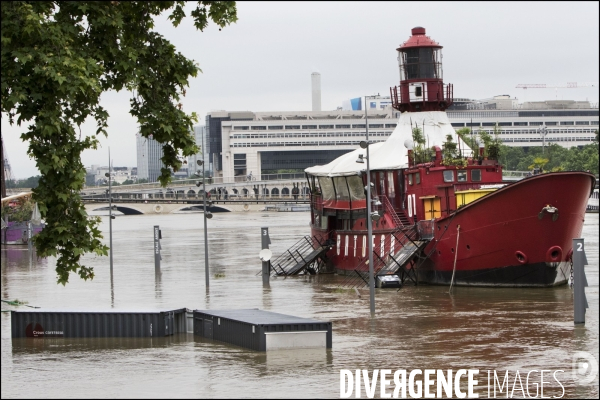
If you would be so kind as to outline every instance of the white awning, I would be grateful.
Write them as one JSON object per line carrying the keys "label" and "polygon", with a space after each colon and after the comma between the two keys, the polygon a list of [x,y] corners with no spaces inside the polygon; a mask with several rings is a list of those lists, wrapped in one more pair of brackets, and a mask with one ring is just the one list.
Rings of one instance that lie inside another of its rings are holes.
{"label": "white awning", "polygon": [[[386,170],[408,168],[408,151],[404,143],[412,143],[412,129],[416,125],[423,131],[423,135],[426,141],[426,147],[438,146],[441,148],[448,134],[452,135],[454,142],[458,142],[464,156],[471,156],[473,151],[458,137],[445,112],[436,111],[434,112],[402,113],[395,129],[386,141],[372,144],[369,149],[371,170]],[[311,175],[320,176],[343,176],[356,175],[360,171],[366,170],[366,159],[364,164],[356,163],[360,153],[366,156],[366,149],[357,149],[341,156],[326,165],[307,168],[305,172]]]}

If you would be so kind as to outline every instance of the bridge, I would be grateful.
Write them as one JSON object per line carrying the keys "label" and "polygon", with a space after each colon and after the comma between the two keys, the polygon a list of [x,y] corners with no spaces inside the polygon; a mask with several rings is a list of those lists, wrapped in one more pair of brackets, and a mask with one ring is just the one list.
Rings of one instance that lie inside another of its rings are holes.
{"label": "bridge", "polygon": [[[204,184],[211,200],[233,200],[264,199],[297,200],[301,198],[308,200],[310,191],[304,173],[300,174],[284,174],[262,175],[262,180],[251,179],[238,177],[234,179],[214,178],[206,178]],[[151,200],[149,199],[180,200],[186,199],[191,200],[203,198],[202,178],[172,181],[166,188],[161,187],[159,183],[149,183],[113,186],[111,189],[113,198]],[[82,191],[83,200],[106,199],[108,186],[98,186],[94,187],[88,187]]]}
{"label": "bridge", "polygon": [[[304,174],[278,174],[276,175],[263,175],[260,181],[250,179],[228,180],[221,178],[206,178],[205,186],[209,194],[207,198],[213,203],[208,209],[212,213],[219,212],[276,210],[298,211],[309,208],[310,192]],[[129,185],[119,185],[111,187],[113,208],[127,215],[142,214],[157,214],[203,212],[203,195],[201,178],[172,181],[165,189],[158,183],[149,183]],[[82,194],[87,212],[97,212],[108,211],[108,187],[87,187]],[[516,181],[528,176],[528,171],[505,171],[503,177],[506,182]]]}
{"label": "bridge", "polygon": [[[116,198],[113,194],[112,205],[113,209],[127,215],[152,214],[174,214],[196,212],[204,212],[203,199],[187,198],[189,199],[144,199]],[[212,213],[225,212],[237,212],[260,211],[268,210],[275,211],[309,211],[309,198],[304,199],[300,197],[296,200],[292,198],[262,199],[249,198],[240,198],[233,200],[219,200],[211,201],[206,209]],[[90,199],[84,200],[86,212],[91,215],[106,215],[109,209],[109,203],[107,198],[102,199]]]}
{"label": "bridge", "polygon": [[[308,199],[310,191],[304,174],[274,174],[261,176],[262,180],[257,180],[238,177],[234,179],[214,178],[206,178],[205,186],[211,200],[279,199]],[[161,187],[159,183],[149,183],[112,186],[113,197],[127,199],[167,199],[171,200],[190,199],[199,199],[203,198],[201,178],[172,181],[166,188]],[[100,199],[106,198],[108,189],[105,185],[104,186],[88,187],[82,191],[82,195],[85,200]],[[506,182],[519,180],[529,175],[529,171],[505,171],[503,177]]]}

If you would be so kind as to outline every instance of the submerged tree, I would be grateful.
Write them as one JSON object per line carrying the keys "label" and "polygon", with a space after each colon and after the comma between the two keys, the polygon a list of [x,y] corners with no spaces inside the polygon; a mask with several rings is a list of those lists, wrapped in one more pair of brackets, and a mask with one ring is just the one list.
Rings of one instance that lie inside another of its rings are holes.
{"label": "submerged tree", "polygon": [[[80,264],[80,257],[86,253],[107,254],[107,249],[100,241],[99,220],[87,216],[79,194],[85,182],[86,171],[81,161],[81,152],[98,147],[97,135],[106,134],[108,114],[100,104],[100,95],[106,91],[127,89],[132,92],[130,113],[138,119],[141,136],[151,136],[163,145],[164,153],[160,181],[164,186],[171,180],[171,168],[176,171],[182,166],[179,157],[195,154],[198,150],[191,133],[196,116],[183,112],[179,97],[184,95],[190,77],[195,77],[200,70],[196,64],[178,52],[170,42],[153,30],[155,17],[167,12],[174,26],[178,26],[186,15],[183,1],[142,1],[78,2],[58,1],[36,2],[13,1],[2,3],[1,50],[1,112],[7,114],[10,123],[30,124],[21,138],[29,142],[29,155],[35,159],[42,176],[33,195],[46,222],[46,228],[34,238],[39,256],[57,256],[58,283],[66,284],[70,272],[78,273],[82,279],[94,278],[94,271]],[[200,1],[191,13],[195,27],[201,31],[207,27],[210,19],[221,28],[237,20],[235,1]],[[81,137],[80,126],[89,116],[96,121],[97,129],[94,136]]]}

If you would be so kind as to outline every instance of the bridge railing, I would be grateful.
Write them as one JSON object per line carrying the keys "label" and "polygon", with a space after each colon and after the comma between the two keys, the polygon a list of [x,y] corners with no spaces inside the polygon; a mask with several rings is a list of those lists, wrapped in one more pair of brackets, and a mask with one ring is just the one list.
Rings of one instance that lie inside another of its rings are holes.
{"label": "bridge railing", "polygon": [[509,171],[503,170],[503,178],[514,178],[521,179],[526,177],[530,175],[532,171]]}

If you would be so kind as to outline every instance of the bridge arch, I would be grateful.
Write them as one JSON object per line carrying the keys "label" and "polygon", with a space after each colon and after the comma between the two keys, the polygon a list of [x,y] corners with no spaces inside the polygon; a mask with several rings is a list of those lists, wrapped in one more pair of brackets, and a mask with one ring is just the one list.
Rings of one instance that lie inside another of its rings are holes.
{"label": "bridge arch", "polygon": [[[137,215],[144,214],[142,211],[137,208],[129,206],[117,205],[113,205],[113,209],[118,211],[124,214],[125,215]],[[101,207],[95,208],[91,211],[106,211],[110,210],[108,206],[105,206]]]}
{"label": "bridge arch", "polygon": [[[203,204],[196,204],[198,205],[193,204],[189,205],[183,204],[182,206],[172,211],[172,213],[198,212],[203,212]],[[212,213],[227,212],[232,212],[232,208],[225,205],[213,205],[206,208]]]}

